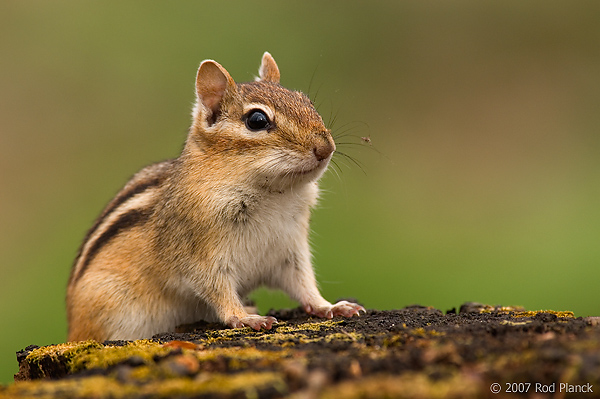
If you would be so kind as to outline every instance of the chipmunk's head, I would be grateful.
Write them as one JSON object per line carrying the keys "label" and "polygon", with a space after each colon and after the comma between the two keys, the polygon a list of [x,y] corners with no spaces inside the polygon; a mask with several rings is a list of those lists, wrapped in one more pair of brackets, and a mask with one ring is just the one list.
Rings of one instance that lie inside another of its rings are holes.
{"label": "chipmunk's head", "polygon": [[303,93],[286,89],[279,84],[280,76],[277,64],[269,53],[264,53],[259,70],[259,77],[253,82],[236,84],[228,72],[217,62],[210,60],[203,61],[198,71],[196,82],[197,101],[193,114],[193,122],[186,148],[189,153],[202,154],[205,161],[221,168],[230,169],[233,177],[241,175],[253,182],[275,189],[290,187],[298,183],[317,180],[325,170],[335,150],[333,138],[309,98]]}

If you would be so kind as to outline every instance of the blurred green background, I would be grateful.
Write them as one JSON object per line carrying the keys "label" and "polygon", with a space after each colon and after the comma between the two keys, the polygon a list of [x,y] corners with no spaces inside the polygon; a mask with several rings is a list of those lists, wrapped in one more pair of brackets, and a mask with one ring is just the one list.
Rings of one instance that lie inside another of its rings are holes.
{"label": "blurred green background", "polygon": [[[315,263],[323,293],[330,300],[345,296],[355,296],[369,308],[390,309],[417,303],[446,310],[468,301],[573,311],[579,316],[600,315],[599,291],[600,273],[600,5],[597,1],[469,1],[447,2],[419,1],[310,1],[297,2],[11,1],[0,2],[0,286],[0,382],[9,382],[16,371],[15,351],[30,344],[45,345],[66,340],[64,294],[71,263],[84,234],[103,207],[133,173],[146,164],[178,155],[190,121],[195,73],[200,61],[208,57],[221,62],[238,82],[252,80],[265,49],[271,52],[280,66],[283,86],[310,92],[327,122],[335,119],[334,132],[351,135],[340,140],[339,149],[361,162],[364,172],[340,155],[336,159],[341,171],[328,173],[321,183],[325,193],[312,221]],[[255,297],[262,310],[291,304],[280,295],[260,291]],[[360,136],[371,136],[372,146],[361,144]]]}

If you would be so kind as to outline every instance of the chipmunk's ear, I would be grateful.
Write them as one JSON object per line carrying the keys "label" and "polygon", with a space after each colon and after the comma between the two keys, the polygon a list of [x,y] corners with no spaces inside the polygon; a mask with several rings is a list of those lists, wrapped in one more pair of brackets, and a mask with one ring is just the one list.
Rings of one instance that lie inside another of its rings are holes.
{"label": "chipmunk's ear", "polygon": [[212,60],[206,60],[201,63],[197,73],[196,84],[196,90],[198,105],[202,104],[206,109],[210,111],[210,115],[205,115],[211,125],[219,115],[222,100],[228,90],[235,90],[235,82],[228,72],[218,63]]}
{"label": "chipmunk's ear", "polygon": [[280,79],[280,73],[277,65],[275,61],[269,52],[265,52],[263,55],[261,64],[259,68],[259,80],[271,82],[275,83],[279,83]]}

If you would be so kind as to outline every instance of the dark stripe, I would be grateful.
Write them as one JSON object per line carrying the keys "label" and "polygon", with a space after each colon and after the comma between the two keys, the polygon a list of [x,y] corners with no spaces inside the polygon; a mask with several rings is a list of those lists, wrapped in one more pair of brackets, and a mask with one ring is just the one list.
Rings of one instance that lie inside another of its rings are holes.
{"label": "dark stripe", "polygon": [[135,209],[124,213],[113,223],[95,240],[87,253],[82,265],[74,279],[76,281],[84,274],[86,269],[102,247],[109,243],[112,239],[122,232],[143,224],[147,221],[151,213],[151,209]]}
{"label": "dark stripe", "polygon": [[[111,200],[92,226],[87,232],[81,245],[79,248],[72,267],[69,279],[69,285],[75,277],[76,267],[87,243],[93,234],[111,213],[121,205],[131,198],[145,191],[149,188],[162,184],[168,175],[168,173],[177,159],[169,160],[154,164],[143,169],[139,172],[130,180],[128,184],[135,180],[141,180],[128,189],[120,191],[115,198]],[[154,175],[155,177],[145,181],[142,176],[149,177],[148,175]],[[78,272],[77,279],[81,276],[81,272]]]}
{"label": "dark stripe", "polygon": [[159,185],[163,180],[162,178],[155,178],[148,181],[137,185],[133,187],[129,190],[121,193],[111,202],[107,208],[103,213],[103,217],[104,216],[110,213],[120,205],[129,199],[138,194],[143,192],[147,189],[151,187]]}
{"label": "dark stripe", "polygon": [[81,245],[78,250],[71,272],[70,281],[73,279],[73,273],[85,246],[88,241],[93,234],[104,221],[108,215],[114,211],[119,206],[134,196],[143,192],[149,188],[161,184],[165,177],[161,176],[161,177],[152,179],[143,183],[135,185],[128,190],[120,192],[106,207],[90,229],[87,232]]}
{"label": "dark stripe", "polygon": [[153,179],[134,186],[130,189],[122,192],[117,195],[109,204],[102,213],[100,217],[96,221],[92,227],[88,232],[84,240],[84,244],[94,232],[106,218],[110,214],[119,206],[134,196],[143,192],[147,189],[151,187],[159,185],[163,180],[162,178],[155,178]]}

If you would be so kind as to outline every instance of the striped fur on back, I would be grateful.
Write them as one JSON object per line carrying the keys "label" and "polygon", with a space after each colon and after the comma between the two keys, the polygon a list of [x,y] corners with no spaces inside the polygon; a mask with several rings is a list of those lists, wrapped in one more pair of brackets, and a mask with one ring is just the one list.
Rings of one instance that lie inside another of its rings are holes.
{"label": "striped fur on back", "polygon": [[74,284],[84,273],[96,254],[113,238],[124,231],[142,224],[147,221],[153,211],[158,193],[162,188],[171,171],[175,160],[169,160],[147,166],[135,175],[105,208],[92,227],[87,233],[72,267],[69,284]]}

